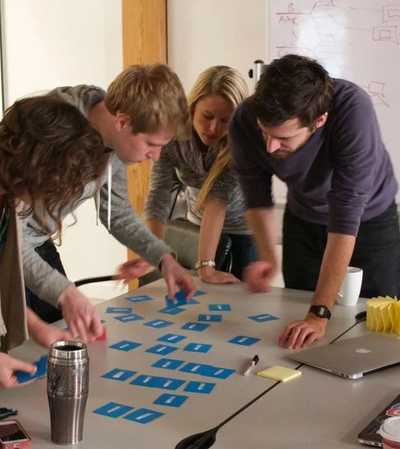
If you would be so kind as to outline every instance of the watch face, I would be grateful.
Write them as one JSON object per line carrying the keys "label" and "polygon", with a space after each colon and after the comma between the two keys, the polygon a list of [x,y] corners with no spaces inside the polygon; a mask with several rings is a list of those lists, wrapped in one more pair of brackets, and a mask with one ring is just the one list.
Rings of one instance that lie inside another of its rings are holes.
{"label": "watch face", "polygon": [[331,316],[331,314],[329,310],[326,306],[320,305],[315,305],[310,307],[310,312],[316,315],[317,317],[329,319]]}

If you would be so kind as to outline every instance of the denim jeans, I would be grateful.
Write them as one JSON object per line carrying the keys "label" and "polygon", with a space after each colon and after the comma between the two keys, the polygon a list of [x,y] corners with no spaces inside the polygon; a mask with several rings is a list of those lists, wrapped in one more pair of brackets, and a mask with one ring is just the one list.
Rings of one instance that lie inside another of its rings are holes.
{"label": "denim jeans", "polygon": [[[49,323],[52,323],[61,319],[62,319],[62,314],[60,310],[37,296],[30,290],[26,288],[26,301],[28,306],[43,320]],[[58,252],[52,240],[47,240],[44,244],[36,248],[35,250],[44,261],[45,261],[53,268],[64,275],[66,274]]]}
{"label": "denim jeans", "polygon": [[[398,215],[396,204],[392,204],[389,208],[380,215],[370,220],[361,223],[357,237],[353,254],[349,265],[361,268],[364,270],[361,296],[367,298],[381,295],[400,296],[400,235]],[[283,233],[283,274],[286,287],[314,291],[316,287],[323,255],[327,240],[327,226],[307,222],[298,218],[286,208],[284,216]]]}
{"label": "denim jeans", "polygon": [[252,262],[257,260],[257,250],[252,236],[243,234],[229,234],[226,233],[222,234],[216,255],[216,269],[222,271],[229,272],[238,278],[242,279],[244,268]]}

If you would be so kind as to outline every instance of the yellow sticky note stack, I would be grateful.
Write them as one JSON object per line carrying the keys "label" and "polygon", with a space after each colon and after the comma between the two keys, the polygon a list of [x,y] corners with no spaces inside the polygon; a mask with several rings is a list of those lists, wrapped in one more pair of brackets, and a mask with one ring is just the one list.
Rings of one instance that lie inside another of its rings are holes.
{"label": "yellow sticky note stack", "polygon": [[381,332],[391,332],[400,335],[400,303],[394,298],[386,296],[387,297],[378,297],[368,300],[367,305],[367,328],[372,331]]}
{"label": "yellow sticky note stack", "polygon": [[270,378],[274,380],[285,382],[289,381],[301,375],[301,371],[296,370],[285,367],[279,366],[273,366],[273,367],[257,372],[257,375],[263,377]]}

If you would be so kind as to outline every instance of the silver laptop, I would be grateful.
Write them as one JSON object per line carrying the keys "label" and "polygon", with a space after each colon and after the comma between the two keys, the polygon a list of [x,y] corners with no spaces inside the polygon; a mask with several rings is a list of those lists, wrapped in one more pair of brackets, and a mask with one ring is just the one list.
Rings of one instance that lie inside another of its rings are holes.
{"label": "silver laptop", "polygon": [[370,333],[359,337],[341,340],[332,344],[312,348],[300,351],[289,355],[290,359],[294,360],[348,379],[359,379],[365,374],[400,363],[400,337],[389,336],[376,333]]}

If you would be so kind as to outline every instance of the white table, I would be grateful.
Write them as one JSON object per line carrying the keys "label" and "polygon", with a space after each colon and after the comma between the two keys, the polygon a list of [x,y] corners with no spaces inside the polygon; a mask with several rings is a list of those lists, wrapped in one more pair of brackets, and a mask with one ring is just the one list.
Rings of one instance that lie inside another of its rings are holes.
{"label": "white table", "polygon": [[[90,394],[86,411],[84,441],[76,447],[103,449],[114,447],[157,448],[173,448],[184,437],[215,426],[277,382],[253,375],[246,377],[236,373],[225,380],[208,378],[176,370],[165,370],[150,366],[162,356],[144,352],[147,347],[160,343],[157,338],[168,333],[184,335],[187,339],[177,344],[179,350],[164,357],[239,370],[256,352],[261,359],[257,369],[278,364],[291,367],[298,366],[284,358],[288,351],[277,346],[278,335],[288,322],[302,317],[308,309],[311,293],[275,288],[269,294],[249,295],[241,285],[215,286],[199,283],[198,287],[206,291],[207,295],[196,297],[200,304],[186,306],[184,312],[177,315],[167,315],[159,312],[165,305],[165,288],[162,280],[134,291],[134,295],[148,295],[156,299],[132,304],[122,296],[98,306],[106,321],[108,341],[89,345],[90,363]],[[283,427],[282,413],[275,414],[268,404],[275,403],[274,396],[281,393],[284,406],[292,410],[291,423],[305,425],[304,433],[310,428],[306,420],[298,421],[290,406],[292,394],[301,403],[308,394],[307,385],[315,385],[317,389],[314,396],[308,397],[308,401],[324,398],[320,391],[325,382],[314,381],[315,373],[304,372],[301,380],[287,385],[278,385],[221,430],[221,447],[219,437],[216,447],[237,448],[261,448],[259,442],[267,440],[272,428],[277,436]],[[49,419],[45,379],[23,388],[0,392],[0,405],[19,409],[19,418],[33,438],[32,449],[45,449],[54,447],[49,438]],[[199,381],[217,384],[211,394],[186,393],[183,389],[187,383],[174,392],[131,385],[130,380],[119,382],[100,377],[114,368],[128,369],[137,373],[132,379],[141,374],[176,378],[186,381]],[[162,417],[146,425],[119,418],[114,419],[93,413],[96,409],[110,401],[138,408],[147,408],[165,413]],[[231,312],[222,312],[223,322],[211,324],[207,331],[198,333],[180,329],[184,323],[197,321],[199,313],[210,314],[208,304],[231,304]],[[363,307],[354,308],[337,307],[326,337],[321,343],[328,342],[350,327],[354,321],[354,314]],[[123,324],[104,311],[110,306],[132,306],[135,312],[146,319]],[[163,393],[169,393],[190,396],[179,409],[156,405],[152,402]],[[143,344],[140,348],[127,352],[109,349],[109,346],[121,340],[131,340]],[[190,353],[182,350],[188,342],[211,344],[213,349],[207,354]],[[260,338],[258,343],[250,347],[231,344],[227,341],[238,335]],[[143,323],[153,319],[162,319],[174,322],[172,326],[162,329],[147,328]],[[247,318],[265,312],[281,318],[262,324]],[[33,361],[40,353],[29,344],[17,350],[17,354],[28,355]],[[334,385],[342,380],[333,378],[328,381]],[[330,425],[323,415],[318,418]],[[276,420],[272,426],[269,420],[275,416]],[[286,429],[285,438],[291,438]]]}

